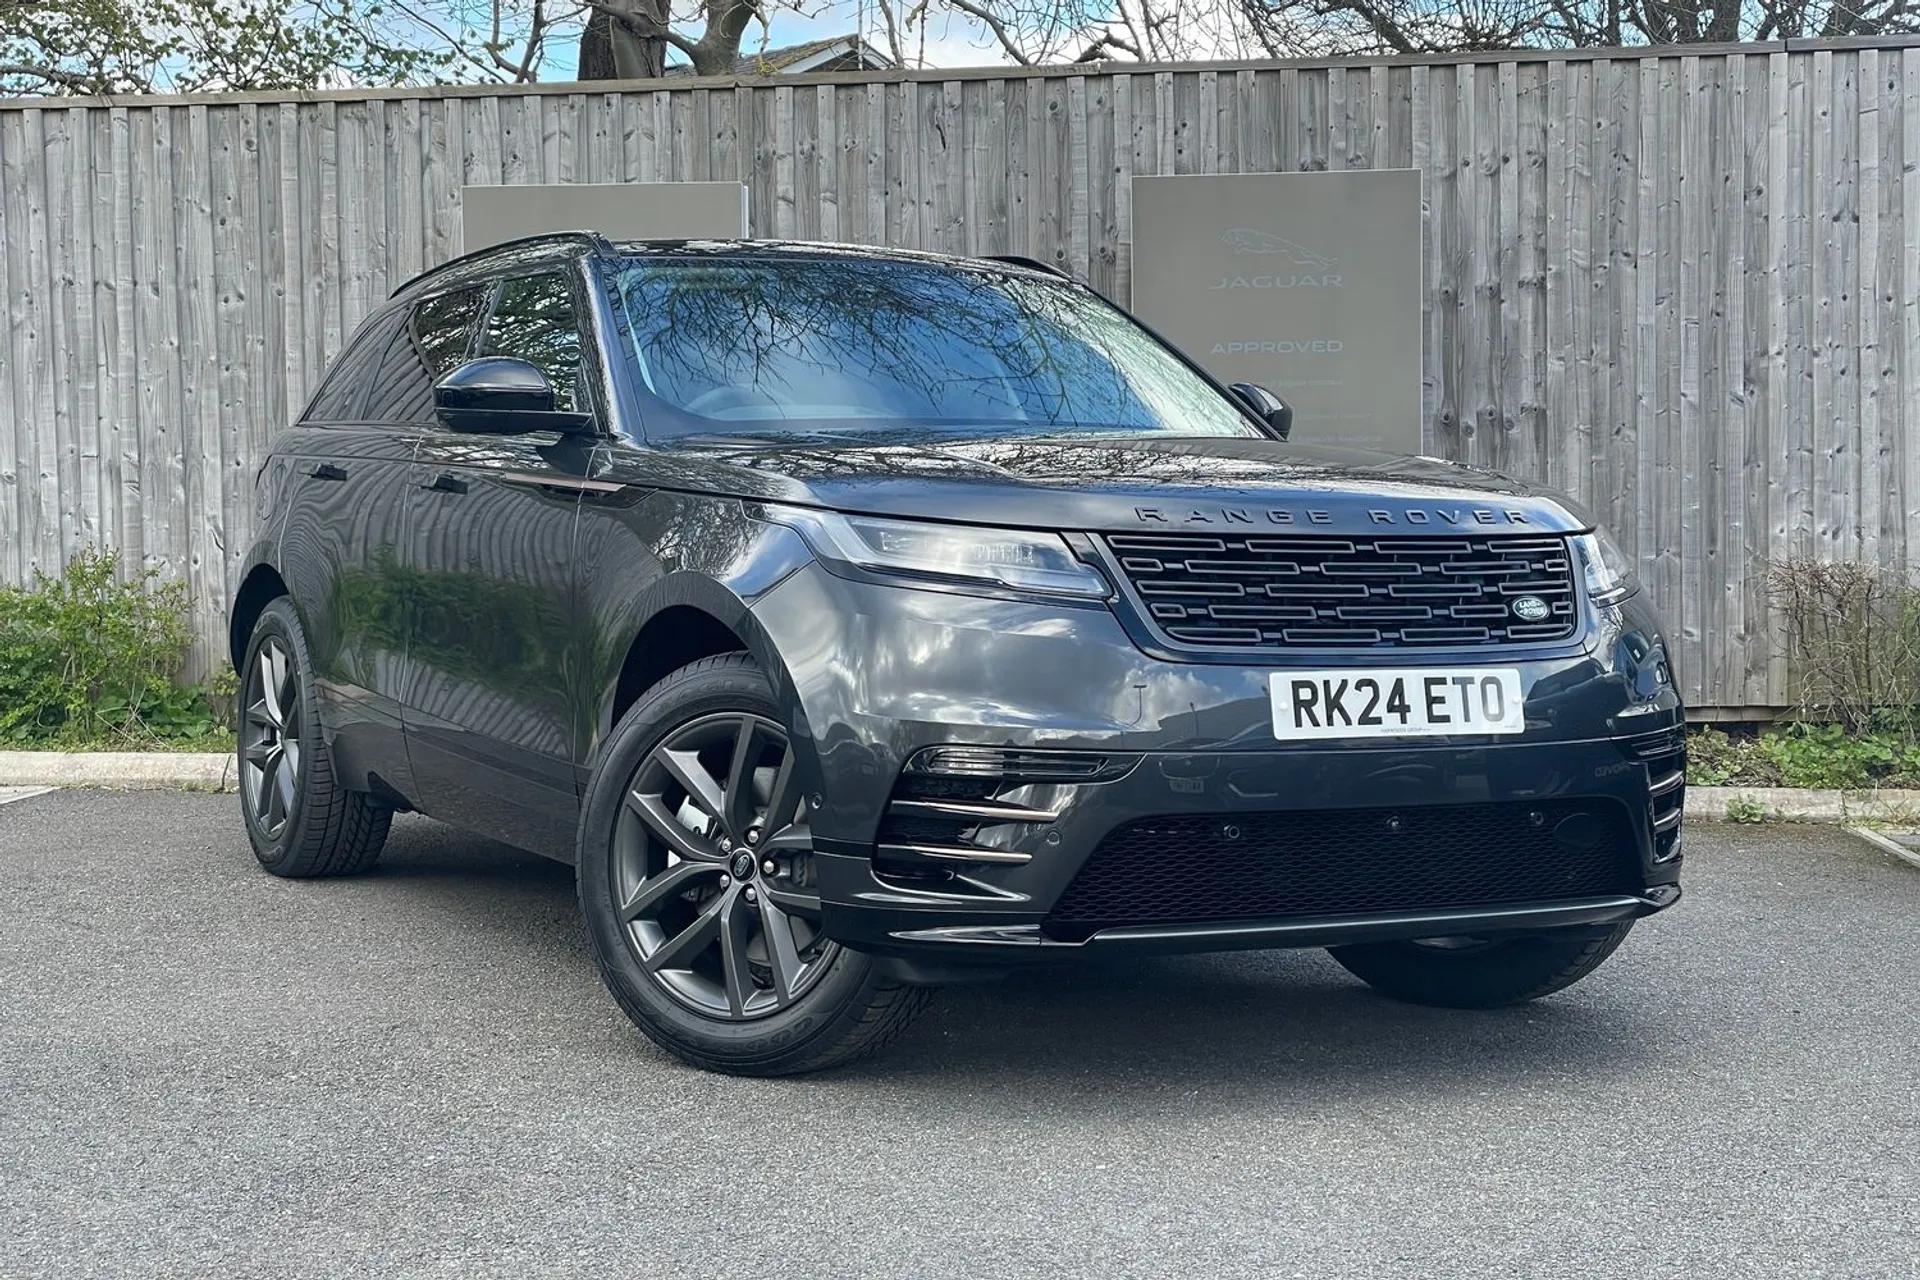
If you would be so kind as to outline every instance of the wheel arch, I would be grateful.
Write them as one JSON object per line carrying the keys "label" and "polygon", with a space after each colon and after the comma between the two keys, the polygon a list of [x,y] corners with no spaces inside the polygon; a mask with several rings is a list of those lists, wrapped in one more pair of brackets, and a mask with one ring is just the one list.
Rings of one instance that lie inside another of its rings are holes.
{"label": "wheel arch", "polygon": [[269,563],[259,563],[248,571],[236,592],[229,613],[229,657],[235,672],[239,671],[245,659],[247,646],[261,613],[274,598],[291,594],[287,584],[274,566]]}
{"label": "wheel arch", "polygon": [[750,611],[748,603],[723,584],[702,574],[684,571],[662,578],[632,610],[612,649],[621,655],[596,710],[588,759],[594,765],[612,728],[641,696],[669,673],[699,659],[742,650],[751,656],[769,678],[788,719],[788,727],[808,769],[815,770],[811,736],[789,670],[768,633]]}

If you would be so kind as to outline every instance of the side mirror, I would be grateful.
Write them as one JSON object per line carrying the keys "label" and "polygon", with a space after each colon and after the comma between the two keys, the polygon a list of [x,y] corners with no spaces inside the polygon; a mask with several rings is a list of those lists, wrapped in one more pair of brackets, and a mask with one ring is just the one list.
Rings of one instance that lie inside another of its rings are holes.
{"label": "side mirror", "polygon": [[1233,383],[1229,389],[1255,412],[1274,432],[1279,439],[1285,440],[1289,438],[1292,424],[1293,414],[1291,407],[1269,390],[1255,383]]}
{"label": "side mirror", "polygon": [[592,415],[555,409],[556,394],[544,373],[528,361],[505,357],[487,357],[467,362],[448,372],[434,387],[437,418],[450,430],[471,434],[513,435],[542,430],[574,435],[593,431]]}

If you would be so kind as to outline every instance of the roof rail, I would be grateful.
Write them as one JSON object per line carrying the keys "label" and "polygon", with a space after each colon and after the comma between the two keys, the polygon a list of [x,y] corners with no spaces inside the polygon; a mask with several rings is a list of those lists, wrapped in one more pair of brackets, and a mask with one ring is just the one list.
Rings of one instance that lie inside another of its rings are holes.
{"label": "roof rail", "polygon": [[1053,264],[1029,256],[1013,254],[989,254],[981,256],[984,260],[995,261],[1039,271],[1059,278],[1071,280],[1071,275],[1063,269]]}
{"label": "roof rail", "polygon": [[603,233],[589,229],[535,234],[502,241],[466,253],[430,268],[410,278],[394,288],[389,297],[394,297],[446,271],[514,246],[530,246],[542,243],[569,243],[581,245],[598,254],[612,255],[617,251]]}

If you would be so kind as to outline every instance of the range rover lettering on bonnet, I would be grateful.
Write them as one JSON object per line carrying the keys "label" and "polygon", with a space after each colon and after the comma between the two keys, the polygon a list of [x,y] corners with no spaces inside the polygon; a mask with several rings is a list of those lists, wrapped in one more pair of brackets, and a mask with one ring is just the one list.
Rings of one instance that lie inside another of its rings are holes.
{"label": "range rover lettering on bonnet", "polygon": [[[1142,506],[1134,509],[1137,520],[1147,524],[1174,525],[1224,524],[1327,525],[1334,522],[1334,513],[1326,509],[1294,508],[1183,508]],[[1404,508],[1400,509],[1368,509],[1365,513],[1371,524],[1458,527],[1530,523],[1524,511],[1483,508]]]}

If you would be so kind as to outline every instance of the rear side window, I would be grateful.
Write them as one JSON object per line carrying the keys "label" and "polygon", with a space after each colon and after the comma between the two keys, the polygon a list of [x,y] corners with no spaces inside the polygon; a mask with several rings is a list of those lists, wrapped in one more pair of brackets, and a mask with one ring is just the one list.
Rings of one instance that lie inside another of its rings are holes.
{"label": "rear side window", "polygon": [[544,372],[556,391],[556,408],[577,412],[585,409],[585,398],[581,385],[581,338],[570,279],[565,273],[553,273],[505,280],[485,327],[481,354],[522,358]]}
{"label": "rear side window", "polygon": [[440,377],[468,359],[475,326],[485,299],[485,288],[477,286],[425,299],[412,308],[405,323],[393,336],[373,385],[365,415],[369,420],[392,423],[425,423],[433,421],[433,385]]}
{"label": "rear side window", "polygon": [[308,422],[347,422],[364,420],[362,409],[369,384],[374,378],[399,319],[398,315],[389,314],[368,325],[358,333],[328,371],[301,420]]}

